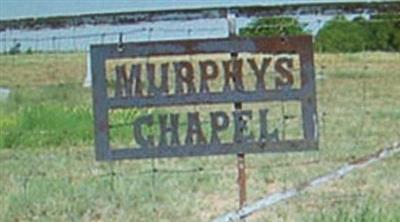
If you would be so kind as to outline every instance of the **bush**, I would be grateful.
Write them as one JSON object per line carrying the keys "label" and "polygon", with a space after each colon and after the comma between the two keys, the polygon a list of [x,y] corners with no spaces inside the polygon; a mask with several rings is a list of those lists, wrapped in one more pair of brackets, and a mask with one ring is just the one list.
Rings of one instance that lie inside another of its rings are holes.
{"label": "bush", "polygon": [[338,16],[325,24],[316,37],[316,47],[319,51],[328,52],[357,52],[366,50],[373,51],[381,50],[382,51],[396,51],[400,50],[400,23],[396,20],[383,17],[378,20],[373,19],[367,20],[361,17],[357,17],[353,21],[349,21],[342,16]]}
{"label": "bush", "polygon": [[348,21],[343,17],[338,17],[326,23],[322,29],[321,29],[316,37],[316,47],[319,51],[338,52],[355,52],[365,50],[367,45],[368,31],[361,23]]}
{"label": "bush", "polygon": [[239,35],[247,37],[264,36],[270,36],[293,35],[298,35],[306,33],[301,25],[296,19],[287,17],[274,17],[272,18],[264,18],[258,19],[252,22],[246,27],[239,30]]}
{"label": "bush", "polygon": [[[391,14],[374,15],[370,20],[366,20],[362,17],[358,17],[350,21],[343,16],[338,16],[326,23],[318,33],[315,39],[315,47],[318,51],[327,52],[357,52],[366,50],[373,51],[400,51],[400,16]],[[246,37],[263,36],[299,35],[306,33],[303,27],[296,19],[287,17],[277,17],[273,18],[264,18],[258,19],[252,22],[246,27],[240,29],[239,34]]]}

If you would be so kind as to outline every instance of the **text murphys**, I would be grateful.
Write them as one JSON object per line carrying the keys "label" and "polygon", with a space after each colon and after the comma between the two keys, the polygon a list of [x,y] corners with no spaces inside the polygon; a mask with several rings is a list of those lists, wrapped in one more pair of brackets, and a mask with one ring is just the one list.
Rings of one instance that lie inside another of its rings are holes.
{"label": "text murphys", "polygon": [[[267,91],[266,84],[267,71],[273,76],[274,88],[279,89],[285,87],[292,87],[294,80],[292,71],[293,65],[293,58],[280,56],[276,58],[270,57],[264,57],[258,60],[254,58],[217,61],[210,60],[202,60],[196,63],[189,61],[184,61],[166,62],[159,64],[150,63],[142,64],[122,65],[117,65],[115,68],[116,79],[115,90],[115,97],[123,98],[128,97],[132,97],[176,95],[217,92],[246,91]],[[244,78],[252,77],[248,75],[253,75],[254,80],[251,86],[244,84]],[[210,90],[210,84],[219,82],[222,87],[219,89]],[[155,81],[158,74],[159,81]],[[198,74],[198,80],[194,77]]]}

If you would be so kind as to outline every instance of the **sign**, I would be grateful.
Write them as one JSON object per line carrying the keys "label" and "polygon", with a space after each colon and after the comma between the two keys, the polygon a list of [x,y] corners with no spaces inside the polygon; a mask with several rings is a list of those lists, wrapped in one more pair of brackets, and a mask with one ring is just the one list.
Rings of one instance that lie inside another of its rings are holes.
{"label": "sign", "polygon": [[[308,36],[295,36],[297,37],[245,38],[234,37],[219,39],[189,40],[176,41],[144,42],[118,44],[92,45],[90,50],[93,76],[93,97],[94,107],[96,160],[109,160],[194,156],[248,153],[300,151],[318,149],[315,80],[312,45],[312,38]],[[161,108],[171,106],[176,107],[206,104],[210,105],[240,103],[275,102],[299,102],[301,107],[302,139],[290,139],[280,138],[276,130],[269,130],[268,124],[269,108],[261,108],[255,111],[246,109],[229,112],[225,110],[206,111],[205,121],[198,111],[192,111],[182,114],[174,113],[145,114],[138,117],[131,123],[132,137],[137,147],[115,148],[110,147],[110,132],[109,112],[113,110],[126,109],[141,109],[149,107]],[[111,76],[106,65],[108,61],[126,61],[142,58],[163,57],[167,56],[169,60],[158,64],[147,61],[143,62],[119,62],[111,66]],[[246,58],[238,56],[231,57],[217,61],[213,55],[226,53],[239,55],[246,54]],[[249,132],[249,125],[245,120],[258,119],[257,132]],[[221,140],[221,135],[228,130],[232,131],[232,141]],[[293,56],[298,58],[299,68],[298,77],[293,71],[294,63]],[[201,55],[199,60],[195,62],[181,56],[195,56]],[[160,131],[157,133],[148,132],[147,127],[155,127]],[[221,84],[221,88],[210,87],[217,82]],[[270,87],[267,79],[272,79],[274,87]],[[274,76],[268,78],[269,72],[273,72]],[[208,137],[205,132],[205,128],[209,129]],[[295,88],[296,80],[300,86]],[[249,82],[250,77],[255,80]]]}

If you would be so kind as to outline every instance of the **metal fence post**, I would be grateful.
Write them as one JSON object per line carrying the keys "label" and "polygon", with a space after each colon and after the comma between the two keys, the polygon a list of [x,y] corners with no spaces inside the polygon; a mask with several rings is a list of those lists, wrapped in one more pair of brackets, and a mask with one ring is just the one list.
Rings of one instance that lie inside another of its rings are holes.
{"label": "metal fence post", "polygon": [[[246,199],[246,187],[245,158],[245,154],[243,153],[238,153],[237,156],[238,181],[239,191],[239,209],[240,209],[245,205]],[[227,13],[228,30],[229,32],[229,38],[233,38],[237,37],[236,26],[236,18],[235,14],[229,11]],[[234,104],[234,107],[235,111],[243,109],[242,108],[242,104],[243,103],[239,102]],[[239,53],[235,52],[231,52],[231,59],[233,60],[237,59]],[[233,78],[234,83],[235,82],[235,78]],[[242,118],[241,121],[245,121]]]}

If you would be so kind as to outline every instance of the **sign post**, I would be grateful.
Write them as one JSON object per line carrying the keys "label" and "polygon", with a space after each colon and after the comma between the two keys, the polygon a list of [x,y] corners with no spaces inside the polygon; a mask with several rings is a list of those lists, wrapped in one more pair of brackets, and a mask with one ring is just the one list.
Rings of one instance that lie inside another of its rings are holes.
{"label": "sign post", "polygon": [[[245,205],[246,199],[246,173],[245,158],[245,154],[243,153],[238,153],[237,156],[238,181],[239,191],[239,209],[240,209]],[[236,25],[236,17],[234,13],[228,12],[227,14],[227,18],[229,34],[229,38],[236,38],[237,36]],[[235,106],[234,107],[235,111],[240,111],[242,108],[242,102],[238,102],[233,105]],[[238,53],[234,52],[230,53],[232,61],[233,60],[237,60],[238,58]],[[246,124],[244,119],[241,118],[240,120],[242,124]],[[236,79],[234,77],[232,82],[236,83]],[[243,130],[241,129],[241,130],[243,134]]]}
{"label": "sign post", "polygon": [[[239,209],[243,208],[246,201],[246,184],[245,153],[284,152],[295,152],[318,149],[316,96],[312,41],[312,36],[267,37],[247,38],[235,36],[234,16],[228,19],[230,34],[228,38],[125,43],[92,45],[90,50],[95,128],[96,159],[102,161],[131,159],[181,157],[237,154],[237,160],[239,195]],[[135,118],[131,124],[133,140],[137,147],[111,147],[110,142],[110,129],[109,112],[113,110],[134,109],[142,109],[148,107],[157,107],[226,104],[234,104],[234,110],[231,114],[224,111],[212,111],[208,113],[209,121],[205,121],[198,111],[190,111],[183,115],[178,113],[152,115],[146,114]],[[279,102],[296,102],[300,104],[301,138],[279,138],[278,129],[270,131],[269,108],[260,108],[256,111],[243,109],[242,103],[261,103]],[[160,64],[152,63],[147,59],[142,64],[140,58],[168,57],[170,61],[164,61]],[[230,54],[230,59],[217,62],[212,54]],[[201,55],[198,63],[188,60],[182,59],[182,55]],[[233,128],[231,141],[221,135]],[[294,56],[298,58],[298,73],[293,72]],[[258,127],[249,128],[252,119],[258,119]],[[209,122],[210,131],[208,137],[204,132],[204,125]],[[110,68],[105,66],[116,60],[121,60]],[[246,57],[238,57],[239,53],[244,53]],[[158,133],[148,129],[158,128]],[[114,70],[108,74],[106,70]],[[219,84],[221,87],[211,87]]]}

